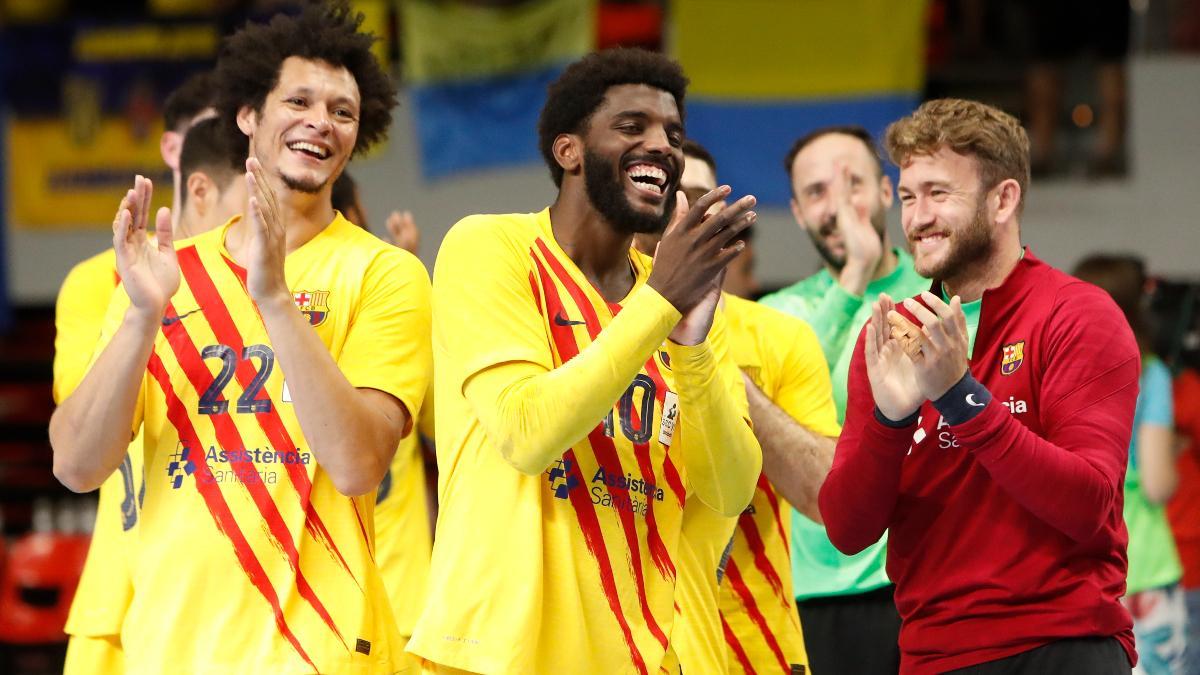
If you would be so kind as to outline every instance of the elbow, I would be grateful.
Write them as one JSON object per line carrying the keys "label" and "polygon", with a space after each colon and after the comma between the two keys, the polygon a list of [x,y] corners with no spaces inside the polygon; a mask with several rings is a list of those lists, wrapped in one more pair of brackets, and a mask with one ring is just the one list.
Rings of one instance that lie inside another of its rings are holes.
{"label": "elbow", "polygon": [[55,477],[63,486],[75,493],[85,493],[99,488],[104,478],[97,479],[77,463],[66,460],[61,452],[55,450],[53,461],[52,470]]}
{"label": "elbow", "polygon": [[1155,506],[1161,506],[1166,504],[1173,495],[1177,486],[1177,481],[1172,477],[1164,477],[1157,481],[1145,481],[1142,486],[1144,495],[1148,502]]}
{"label": "elbow", "polygon": [[[383,480],[390,466],[392,452],[376,454],[366,461],[361,457],[335,467],[327,466],[322,467],[329,476],[336,490],[341,494],[348,497],[358,497],[366,495],[377,489]],[[351,450],[343,448],[340,457],[355,457]]]}
{"label": "elbow", "polygon": [[[520,473],[527,476],[536,476],[545,472],[550,466],[553,458],[547,458],[547,454],[538,450],[548,444],[542,439],[536,439],[507,433],[495,439],[497,449],[505,461]],[[560,456],[559,452],[555,457]]]}
{"label": "elbow", "polygon": [[819,492],[817,512],[820,518],[814,521],[824,525],[828,538],[837,550],[846,555],[854,555],[864,550],[876,541],[882,536],[882,531],[873,537],[868,534],[866,528],[860,527],[855,527],[850,518],[846,517],[838,507],[826,481]]}

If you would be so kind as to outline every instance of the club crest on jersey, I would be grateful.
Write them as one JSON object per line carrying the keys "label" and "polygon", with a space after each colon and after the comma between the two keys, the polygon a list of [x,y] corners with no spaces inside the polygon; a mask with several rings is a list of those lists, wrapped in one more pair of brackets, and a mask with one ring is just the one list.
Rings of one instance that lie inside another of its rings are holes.
{"label": "club crest on jersey", "polygon": [[298,291],[293,294],[297,307],[308,319],[312,327],[320,326],[326,319],[329,312],[328,301],[329,291]]}
{"label": "club crest on jersey", "polygon": [[1002,349],[1002,354],[1001,373],[1006,376],[1014,373],[1021,365],[1023,361],[1025,344],[1024,339],[1011,344],[1004,345]]}

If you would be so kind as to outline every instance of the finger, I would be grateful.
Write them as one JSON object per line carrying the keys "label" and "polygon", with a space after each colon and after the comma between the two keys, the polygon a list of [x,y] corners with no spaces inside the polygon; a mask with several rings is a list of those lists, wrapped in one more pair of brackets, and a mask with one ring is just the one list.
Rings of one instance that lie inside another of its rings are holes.
{"label": "finger", "polygon": [[955,295],[951,300],[950,309],[954,318],[954,322],[963,337],[968,335],[964,309],[962,309],[962,302],[960,296]]}
{"label": "finger", "polygon": [[903,302],[903,306],[911,312],[915,318],[923,324],[927,328],[931,329],[937,327],[940,322],[939,317],[919,302],[912,298],[906,298]]}
{"label": "finger", "polygon": [[686,195],[683,191],[676,191],[676,198],[675,209],[667,226],[664,230],[664,237],[674,233],[677,229],[684,227],[683,223],[689,214],[690,209]]}
{"label": "finger", "polygon": [[[703,229],[700,234],[702,240],[712,237],[715,233],[732,224],[740,217],[749,212],[756,205],[756,198],[752,195],[747,195],[718,209],[715,213],[702,220]],[[695,213],[695,208],[693,208],[690,215]]]}
{"label": "finger", "polygon": [[160,207],[156,215],[155,229],[157,249],[161,252],[174,252],[174,235],[171,220],[171,213],[169,207]]}
{"label": "finger", "polygon": [[132,215],[128,209],[123,209],[118,213],[113,225],[113,240],[114,248],[120,249],[129,243],[132,220]]}
{"label": "finger", "polygon": [[940,318],[944,320],[950,319],[952,315],[950,308],[941,298],[929,291],[923,291],[920,295],[925,301],[927,306]]}
{"label": "finger", "polygon": [[[691,205],[687,212],[688,217],[685,221],[685,226],[690,227],[702,221],[704,216],[712,205],[725,199],[731,192],[730,186],[726,185],[721,185],[702,196],[696,200],[695,204]],[[683,202],[686,204],[686,197]]]}
{"label": "finger", "polygon": [[893,300],[888,293],[880,293],[878,296],[878,301],[881,305],[881,308],[885,313],[894,309],[895,305]]}
{"label": "finger", "polygon": [[708,240],[708,245],[723,248],[729,245],[730,242],[737,239],[743,234],[745,230],[752,226],[757,220],[757,213],[752,210],[743,214],[737,219],[723,228],[715,232]]}
{"label": "finger", "polygon": [[137,220],[137,226],[139,230],[144,230],[148,227],[149,221],[149,215],[151,207],[152,191],[153,187],[152,182],[149,178],[142,177],[143,192]]}
{"label": "finger", "polygon": [[877,348],[881,349],[887,340],[882,328],[885,324],[885,311],[883,299],[881,299],[872,304],[872,314],[871,321],[876,328],[875,333],[876,339],[878,343]]}
{"label": "finger", "polygon": [[134,197],[134,191],[131,189],[126,192],[120,203],[113,222],[113,231],[114,237],[119,236],[124,237],[127,228],[127,224],[123,224],[122,217],[129,215],[129,207]]}
{"label": "finger", "polygon": [[865,355],[868,366],[871,366],[878,362],[880,357],[879,331],[876,328],[877,322],[873,318],[868,324],[865,339]]}

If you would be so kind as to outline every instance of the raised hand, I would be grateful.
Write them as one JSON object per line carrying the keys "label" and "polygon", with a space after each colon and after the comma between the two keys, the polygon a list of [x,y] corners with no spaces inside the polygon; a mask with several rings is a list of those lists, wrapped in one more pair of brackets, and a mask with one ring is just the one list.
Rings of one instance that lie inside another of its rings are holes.
{"label": "raised hand", "polygon": [[752,209],[755,203],[754,196],[746,196],[709,214],[709,208],[724,199],[730,192],[729,186],[722,186],[707,193],[690,206],[682,192],[678,193],[675,212],[656,250],[654,267],[647,282],[683,314],[684,318],[672,334],[672,339],[682,344],[694,344],[705,339],[719,295],[721,272],[743,249],[746,244],[738,238],[746,228],[755,222],[757,215]]}
{"label": "raised hand", "polygon": [[911,298],[904,301],[904,305],[923,326],[916,336],[920,343],[920,356],[914,360],[914,372],[916,381],[924,397],[930,400],[937,400],[962,378],[969,368],[968,350],[969,340],[964,313],[959,296],[954,296],[948,304],[932,293],[926,291],[920,295],[929,308]]}
{"label": "raised hand", "polygon": [[883,254],[882,238],[871,223],[868,205],[852,203],[853,177],[848,166],[837,161],[833,178],[830,183],[830,196],[837,209],[836,222],[846,250],[846,260],[839,277],[839,284],[855,295],[861,295],[870,281]]}
{"label": "raised hand", "polygon": [[113,243],[117,261],[117,269],[133,309],[156,321],[161,318],[168,303],[180,286],[180,274],[173,243],[173,234],[170,210],[164,206],[156,213],[155,240],[150,240],[147,229],[153,186],[150,180],[139,175],[135,179],[134,189],[128,190],[120,205],[113,223]]}
{"label": "raised hand", "polygon": [[291,299],[285,278],[284,263],[286,255],[286,235],[276,197],[267,180],[260,163],[255,157],[249,157],[246,162],[246,178],[249,197],[248,209],[249,223],[249,253],[247,261],[247,289],[254,300],[260,303],[274,297]]}
{"label": "raised hand", "polygon": [[881,294],[872,307],[872,315],[866,329],[865,340],[865,358],[868,376],[876,406],[885,417],[897,421],[905,419],[917,411],[926,399],[916,381],[914,362],[905,352],[901,342],[892,337],[887,317],[895,313],[894,302],[887,294]]}
{"label": "raised hand", "polygon": [[420,237],[420,232],[411,211],[391,211],[385,222],[386,229],[394,245],[416,255],[419,249]]}

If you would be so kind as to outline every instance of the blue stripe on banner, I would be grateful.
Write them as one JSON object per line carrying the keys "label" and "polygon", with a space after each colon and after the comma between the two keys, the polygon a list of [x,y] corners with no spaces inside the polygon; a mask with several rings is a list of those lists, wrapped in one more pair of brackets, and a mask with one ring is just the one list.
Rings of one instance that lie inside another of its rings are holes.
{"label": "blue stripe on banner", "polygon": [[[720,181],[733,187],[735,194],[754,194],[760,204],[771,206],[787,206],[791,197],[791,189],[782,163],[795,140],[814,129],[825,126],[855,124],[865,127],[880,141],[887,125],[914,110],[919,101],[915,94],[893,94],[850,99],[832,99],[770,102],[722,101],[689,98],[687,102],[687,134],[705,146],[717,161]],[[888,173],[896,180],[896,170],[889,166]]]}
{"label": "blue stripe on banner", "polygon": [[411,88],[416,118],[416,127],[420,145],[422,174],[429,179],[442,177],[456,172],[540,161],[536,125],[549,85],[565,67],[557,65],[541,70],[475,81],[416,85]]}

